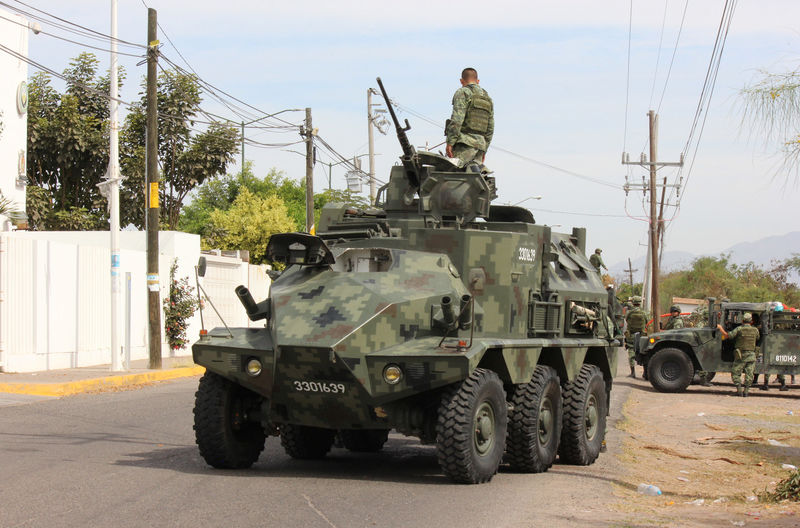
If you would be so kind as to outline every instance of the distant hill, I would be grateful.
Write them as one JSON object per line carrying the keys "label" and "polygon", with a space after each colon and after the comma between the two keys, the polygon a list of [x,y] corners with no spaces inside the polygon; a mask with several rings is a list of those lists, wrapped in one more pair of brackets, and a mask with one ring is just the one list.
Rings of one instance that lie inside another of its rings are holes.
{"label": "distant hill", "polygon": [[[730,254],[731,262],[741,264],[752,262],[762,267],[768,267],[773,260],[783,260],[790,257],[796,253],[800,253],[800,230],[781,235],[766,237],[756,241],[738,243],[720,252],[709,254],[697,255],[683,251],[666,251],[662,257],[662,271],[667,272],[689,268],[693,260],[701,256],[718,256],[722,254]],[[615,264],[609,267],[609,273],[615,277],[624,275],[628,265],[627,260]],[[637,270],[641,281],[641,274],[645,267],[645,257],[641,257],[632,261],[633,268]],[[800,283],[800,277],[794,276],[794,283]]]}

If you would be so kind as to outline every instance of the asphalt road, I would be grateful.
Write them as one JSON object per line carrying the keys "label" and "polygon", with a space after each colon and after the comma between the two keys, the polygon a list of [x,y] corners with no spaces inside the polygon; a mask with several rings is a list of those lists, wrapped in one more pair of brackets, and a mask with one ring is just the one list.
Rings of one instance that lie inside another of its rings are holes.
{"label": "asphalt road", "polygon": [[[265,451],[252,469],[237,471],[213,470],[201,460],[194,442],[192,407],[197,381],[196,377],[127,391],[89,394],[58,399],[6,400],[0,406],[0,527],[166,526],[223,526],[227,528],[259,526],[346,527],[444,527],[604,526],[615,516],[606,506],[613,499],[611,483],[615,478],[615,430],[610,431],[609,450],[591,467],[556,465],[546,474],[524,475],[501,472],[489,484],[472,486],[452,484],[440,473],[432,446],[422,446],[414,439],[393,434],[381,454],[354,454],[336,447],[324,461],[295,461],[284,454],[277,438],[268,438]],[[617,419],[630,387],[621,382],[612,393],[612,419]]]}

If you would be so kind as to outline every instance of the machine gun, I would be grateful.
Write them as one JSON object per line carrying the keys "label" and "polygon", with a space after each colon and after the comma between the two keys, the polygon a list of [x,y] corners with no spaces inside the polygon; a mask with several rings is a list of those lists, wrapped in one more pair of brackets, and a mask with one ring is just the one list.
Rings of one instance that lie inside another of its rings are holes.
{"label": "machine gun", "polygon": [[376,78],[392,119],[395,125],[397,136],[403,151],[402,162],[405,172],[407,178],[411,187],[410,192],[411,195],[419,188],[421,179],[422,167],[416,151],[409,141],[406,133],[411,127],[406,118],[405,121],[405,127],[401,126],[380,77]]}

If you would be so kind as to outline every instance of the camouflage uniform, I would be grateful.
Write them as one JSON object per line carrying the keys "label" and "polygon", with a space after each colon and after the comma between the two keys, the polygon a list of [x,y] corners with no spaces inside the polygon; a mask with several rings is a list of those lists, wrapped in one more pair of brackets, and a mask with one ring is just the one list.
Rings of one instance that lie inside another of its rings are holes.
{"label": "camouflage uniform", "polygon": [[589,258],[590,262],[598,273],[601,273],[600,269],[601,267],[607,270],[607,268],[603,261],[601,254],[601,249],[596,249],[594,253]]}
{"label": "camouflage uniform", "polygon": [[648,317],[647,313],[642,310],[638,304],[635,304],[633,310],[629,311],[626,317],[627,326],[625,343],[628,348],[629,365],[631,370],[631,377],[635,377],[635,362],[634,339],[634,333],[639,332],[643,335],[647,335],[645,329]]}
{"label": "camouflage uniform", "polygon": [[670,316],[665,326],[664,330],[677,329],[681,329],[685,326],[682,318],[679,314],[678,316]]}
{"label": "camouflage uniform", "polygon": [[446,129],[447,145],[452,146],[454,156],[461,161],[461,166],[466,166],[469,162],[474,161],[481,163],[493,136],[494,130],[493,103],[487,92],[476,83],[470,83],[458,89],[455,93],[452,100],[453,108],[452,116],[447,122]]}
{"label": "camouflage uniform", "polygon": [[753,381],[756,356],[755,350],[757,341],[760,335],[758,329],[748,324],[743,324],[728,333],[728,338],[734,339],[735,357],[731,373],[733,382],[737,389],[737,394],[741,393],[742,379],[742,372],[745,376],[744,385],[744,395],[746,395]]}

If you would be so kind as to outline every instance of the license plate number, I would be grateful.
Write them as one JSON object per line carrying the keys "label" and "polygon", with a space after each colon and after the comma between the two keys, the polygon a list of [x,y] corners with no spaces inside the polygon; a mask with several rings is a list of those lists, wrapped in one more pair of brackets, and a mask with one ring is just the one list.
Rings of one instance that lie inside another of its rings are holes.
{"label": "license plate number", "polygon": [[319,381],[296,381],[293,381],[294,390],[298,392],[324,393],[333,394],[341,394],[345,393],[346,387],[344,383]]}

